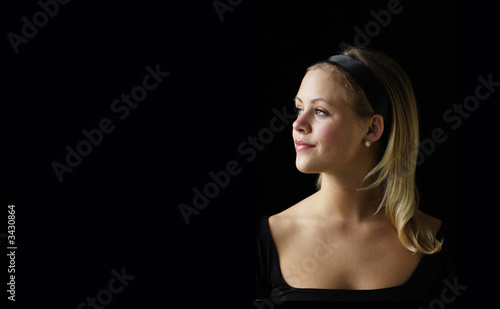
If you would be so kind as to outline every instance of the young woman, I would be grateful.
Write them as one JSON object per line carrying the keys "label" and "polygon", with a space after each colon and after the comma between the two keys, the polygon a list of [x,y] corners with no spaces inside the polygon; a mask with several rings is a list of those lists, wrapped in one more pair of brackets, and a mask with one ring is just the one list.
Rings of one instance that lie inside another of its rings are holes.
{"label": "young woman", "polygon": [[451,242],[445,237],[446,229],[442,222],[418,210],[419,199],[415,186],[415,172],[418,149],[418,123],[416,102],[411,83],[407,75],[397,63],[385,55],[377,52],[352,47],[308,68],[295,98],[297,118],[293,125],[293,139],[296,151],[296,167],[300,172],[319,174],[317,192],[280,213],[260,219],[257,226],[257,299],[268,299],[276,301],[303,300],[429,300],[442,298],[447,283],[455,282]]}

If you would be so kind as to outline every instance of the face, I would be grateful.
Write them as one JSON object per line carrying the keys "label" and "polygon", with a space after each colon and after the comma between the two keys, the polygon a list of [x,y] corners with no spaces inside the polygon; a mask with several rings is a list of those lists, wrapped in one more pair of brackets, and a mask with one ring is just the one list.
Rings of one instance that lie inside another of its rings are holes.
{"label": "face", "polygon": [[298,115],[296,120],[293,124],[293,135],[296,151],[296,165],[299,171],[306,173],[320,173],[327,172],[332,173],[344,171],[357,164],[366,149],[364,142],[365,136],[368,130],[367,124],[358,117],[341,95],[342,86],[334,79],[331,73],[322,69],[314,69],[307,72],[303,79],[295,100]]}

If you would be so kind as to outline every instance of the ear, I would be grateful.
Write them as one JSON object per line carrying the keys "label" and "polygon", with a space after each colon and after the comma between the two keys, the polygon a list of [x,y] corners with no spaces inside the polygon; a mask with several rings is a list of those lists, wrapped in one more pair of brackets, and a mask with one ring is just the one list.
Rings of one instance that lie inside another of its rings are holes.
{"label": "ear", "polygon": [[382,116],[378,114],[372,116],[368,124],[368,130],[366,134],[365,140],[367,140],[373,143],[379,140],[382,135],[384,131],[384,120]]}

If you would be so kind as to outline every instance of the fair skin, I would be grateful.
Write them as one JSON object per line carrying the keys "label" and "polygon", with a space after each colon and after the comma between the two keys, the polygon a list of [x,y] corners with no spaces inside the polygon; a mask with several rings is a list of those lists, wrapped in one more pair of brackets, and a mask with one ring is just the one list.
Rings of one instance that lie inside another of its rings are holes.
{"label": "fair skin", "polygon": [[[362,191],[356,190],[367,185],[363,180],[367,173],[376,165],[381,150],[380,141],[384,128],[383,116],[377,115],[367,119],[360,119],[341,95],[342,86],[324,69],[313,69],[306,73],[295,99],[298,115],[293,125],[293,138],[296,145],[296,166],[302,173],[323,173],[322,185],[320,190],[286,210],[269,218],[269,226],[278,254],[281,273],[289,286],[301,288],[366,290],[392,287],[404,284],[410,277],[418,265],[422,256],[411,252],[402,245],[395,229],[382,211],[375,215],[380,197],[376,190]],[[442,222],[419,211],[415,214],[425,224],[429,225],[436,234]],[[364,145],[367,140],[373,144],[369,149]]]}

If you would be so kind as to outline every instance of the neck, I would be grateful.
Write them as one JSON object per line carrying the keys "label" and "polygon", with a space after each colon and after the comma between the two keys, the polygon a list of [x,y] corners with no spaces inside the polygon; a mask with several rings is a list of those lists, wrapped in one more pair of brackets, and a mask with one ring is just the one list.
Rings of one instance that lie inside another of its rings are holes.
{"label": "neck", "polygon": [[371,183],[372,179],[368,179],[365,183],[363,180],[368,171],[357,172],[351,172],[346,175],[338,175],[323,173],[322,176],[321,188],[317,195],[318,199],[316,205],[316,209],[318,213],[325,217],[329,217],[338,219],[347,222],[359,223],[366,220],[373,219],[380,202],[381,196],[378,190],[374,189],[368,190],[358,190]]}

